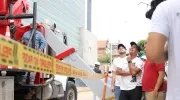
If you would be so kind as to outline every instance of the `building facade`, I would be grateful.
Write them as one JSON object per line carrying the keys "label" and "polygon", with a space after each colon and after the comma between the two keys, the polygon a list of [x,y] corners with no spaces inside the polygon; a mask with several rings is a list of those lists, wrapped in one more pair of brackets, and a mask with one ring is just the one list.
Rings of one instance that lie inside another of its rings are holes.
{"label": "building facade", "polygon": [[99,40],[97,44],[98,44],[98,58],[102,58],[105,57],[108,52],[109,48],[109,41],[107,40]]}
{"label": "building facade", "polygon": [[84,28],[81,28],[80,36],[81,36],[80,40],[81,50],[80,48],[81,53],[80,55],[85,62],[89,65],[94,66],[94,64],[97,60],[97,38],[93,33],[88,30]]}
{"label": "building facade", "polygon": [[120,43],[111,43],[112,49],[112,59],[119,57],[118,48],[118,44]]}
{"label": "building facade", "polygon": [[118,49],[118,45],[121,43],[119,39],[118,41],[114,43],[110,43],[111,47],[112,45],[110,52],[111,50],[112,58],[113,59],[119,57]]}
{"label": "building facade", "polygon": [[[37,22],[39,22],[40,23],[45,21],[45,20],[50,24],[51,24],[55,23],[57,28],[55,28],[59,30],[62,32],[66,33],[67,37],[67,45],[76,49],[79,54],[80,52],[80,29],[81,27],[85,27],[85,0],[44,0],[29,0],[30,7],[29,12],[32,13],[33,2],[37,2]],[[23,21],[25,25],[30,23],[33,21],[30,19],[25,19],[27,20],[23,20]],[[57,35],[62,38],[63,35]]]}

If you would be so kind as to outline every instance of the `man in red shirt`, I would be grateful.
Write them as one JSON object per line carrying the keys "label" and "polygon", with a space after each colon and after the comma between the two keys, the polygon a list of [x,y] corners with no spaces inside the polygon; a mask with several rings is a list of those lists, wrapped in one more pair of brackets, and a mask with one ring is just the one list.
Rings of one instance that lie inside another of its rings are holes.
{"label": "man in red shirt", "polygon": [[[143,90],[145,93],[145,100],[165,100],[166,93],[167,87],[167,83],[164,79],[165,75],[165,63],[152,63],[148,61],[146,61],[144,67],[144,73],[142,79],[142,86]],[[146,49],[146,43],[145,45],[145,51]]]}

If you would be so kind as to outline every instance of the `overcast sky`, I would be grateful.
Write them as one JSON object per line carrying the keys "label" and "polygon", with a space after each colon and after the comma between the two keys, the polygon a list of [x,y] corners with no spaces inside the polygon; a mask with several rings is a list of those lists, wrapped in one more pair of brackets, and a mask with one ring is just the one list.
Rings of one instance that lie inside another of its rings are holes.
{"label": "overcast sky", "polygon": [[105,40],[109,38],[112,42],[116,42],[119,40],[126,45],[129,45],[130,40],[131,41],[135,41],[135,42],[141,39],[146,39],[148,34],[149,23],[148,19],[145,18],[145,14],[147,10],[147,5],[143,4],[137,5],[142,1],[148,3],[149,3],[150,0],[92,0],[92,32],[97,36],[98,40]]}

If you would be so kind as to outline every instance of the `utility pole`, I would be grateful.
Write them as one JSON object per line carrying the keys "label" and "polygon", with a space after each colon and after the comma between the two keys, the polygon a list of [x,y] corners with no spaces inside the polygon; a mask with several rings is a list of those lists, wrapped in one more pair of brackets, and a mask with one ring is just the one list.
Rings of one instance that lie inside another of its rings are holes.
{"label": "utility pole", "polygon": [[110,58],[111,56],[110,61],[110,65],[112,65],[113,56],[112,43],[111,41],[110,46],[110,51],[111,53]]}
{"label": "utility pole", "polygon": [[87,28],[91,33],[92,29],[91,27],[92,15],[92,0],[87,0]]}

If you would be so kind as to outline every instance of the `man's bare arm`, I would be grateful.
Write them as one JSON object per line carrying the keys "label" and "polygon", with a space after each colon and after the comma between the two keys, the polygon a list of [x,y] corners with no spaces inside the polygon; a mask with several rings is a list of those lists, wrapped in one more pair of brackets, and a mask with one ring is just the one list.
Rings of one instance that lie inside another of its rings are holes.
{"label": "man's bare arm", "polygon": [[129,72],[124,71],[120,68],[117,68],[116,73],[117,75],[126,76],[128,76],[132,74]]}
{"label": "man's bare arm", "polygon": [[131,63],[129,64],[128,64],[130,71],[132,75],[137,75],[140,71],[141,73],[141,69],[138,68]]}
{"label": "man's bare arm", "polygon": [[111,86],[114,87],[115,85],[116,72],[114,70],[112,73],[112,79]]}
{"label": "man's bare arm", "polygon": [[164,81],[165,73],[165,71],[160,71],[158,72],[159,74],[156,85],[155,86],[154,90],[157,91],[159,90],[161,86]]}
{"label": "man's bare arm", "polygon": [[148,60],[155,63],[161,63],[165,61],[165,55],[164,57],[165,52],[164,47],[167,40],[166,36],[165,36],[160,33],[152,32],[148,34],[150,35],[149,36],[147,41],[146,54]]}

